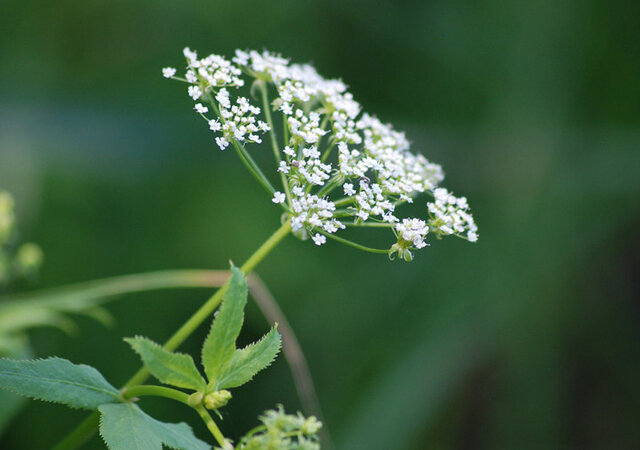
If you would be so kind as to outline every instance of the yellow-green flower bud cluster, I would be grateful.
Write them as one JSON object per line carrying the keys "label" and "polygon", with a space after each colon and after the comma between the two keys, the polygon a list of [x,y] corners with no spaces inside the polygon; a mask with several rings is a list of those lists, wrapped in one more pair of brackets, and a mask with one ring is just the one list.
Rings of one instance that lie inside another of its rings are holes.
{"label": "yellow-green flower bud cluster", "polygon": [[293,415],[285,413],[282,405],[278,405],[277,410],[269,410],[259,417],[262,424],[243,437],[235,447],[228,440],[220,450],[262,450],[266,449],[283,450],[320,450],[318,434],[323,424],[313,416],[306,418],[300,413]]}
{"label": "yellow-green flower bud cluster", "polygon": [[9,282],[17,278],[25,277],[29,277],[36,273],[42,262],[43,256],[41,249],[36,245],[32,243],[27,243],[20,245],[16,244],[15,227],[16,223],[13,198],[7,191],[0,191],[0,286]]}

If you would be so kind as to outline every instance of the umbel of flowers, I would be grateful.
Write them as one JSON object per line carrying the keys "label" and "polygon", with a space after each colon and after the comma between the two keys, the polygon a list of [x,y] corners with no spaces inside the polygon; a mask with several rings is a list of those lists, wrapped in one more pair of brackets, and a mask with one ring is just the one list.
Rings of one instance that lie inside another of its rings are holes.
{"label": "umbel of flowers", "polygon": [[[196,52],[185,48],[186,71],[183,77],[176,76],[176,68],[163,68],[164,77],[186,82],[188,94],[194,102],[194,109],[207,123],[220,150],[233,148],[247,168],[272,197],[272,202],[282,208],[294,234],[303,239],[309,238],[320,247],[330,238],[367,250],[383,253],[409,261],[414,257],[411,251],[427,247],[429,236],[442,237],[452,235],[474,242],[478,239],[477,228],[465,197],[455,196],[441,185],[444,175],[441,166],[412,151],[405,135],[372,115],[365,113],[341,80],[322,78],[311,65],[294,64],[274,53],[238,50],[231,60],[215,54],[200,59]],[[345,239],[340,232],[351,227],[388,228],[394,234],[394,242],[389,249],[372,249]],[[249,153],[253,144],[260,144],[268,136],[276,162],[268,178]],[[427,197],[421,217],[401,217],[402,204],[415,202],[422,193]],[[274,188],[271,181],[279,177],[280,188]],[[241,95],[244,86],[250,87],[248,94]],[[261,102],[260,107],[253,104],[254,98]]]}

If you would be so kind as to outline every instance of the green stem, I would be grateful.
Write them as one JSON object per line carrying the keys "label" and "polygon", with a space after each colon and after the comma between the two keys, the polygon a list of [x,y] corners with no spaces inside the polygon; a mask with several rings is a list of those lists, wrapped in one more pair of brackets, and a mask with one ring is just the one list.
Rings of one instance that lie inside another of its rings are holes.
{"label": "green stem", "polygon": [[334,203],[336,207],[346,205],[354,202],[354,197],[345,197],[343,198],[338,200],[334,202]]}
{"label": "green stem", "polygon": [[[330,140],[327,147],[323,153],[321,160],[324,163],[328,157],[331,151],[335,144],[335,141]],[[324,130],[332,114],[327,112],[320,126],[322,130]],[[322,139],[324,138],[324,135],[319,138],[317,146],[320,151]],[[328,132],[324,134],[329,134]]]}
{"label": "green stem", "polygon": [[333,213],[333,217],[336,218],[347,217],[355,215],[353,210],[343,209],[336,209]]}
{"label": "green stem", "polygon": [[221,447],[224,445],[225,441],[224,435],[222,433],[211,416],[208,412],[202,405],[195,408],[198,413],[211,433],[218,442]]}
{"label": "green stem", "polygon": [[372,253],[382,254],[386,254],[390,251],[387,249],[379,249],[368,247],[346,239],[321,231],[318,231],[322,234],[329,238],[337,241],[360,250],[366,251]]}
{"label": "green stem", "polygon": [[316,196],[321,197],[327,195],[340,185],[340,183],[337,178],[334,178],[330,180],[317,192]]}
{"label": "green stem", "polygon": [[[320,129],[326,131],[325,128],[330,118],[331,114],[329,113],[325,113],[325,115],[321,123],[320,124]],[[318,140],[317,145],[318,150],[320,150],[323,137],[328,133],[323,134],[325,135],[320,136]]]}
{"label": "green stem", "polygon": [[[191,335],[196,328],[210,316],[220,303],[224,294],[229,286],[227,282],[189,318],[169,339],[164,345],[164,348],[171,351],[176,349],[187,337]],[[266,241],[250,257],[239,269],[246,274],[250,273],[269,252],[290,232],[291,228],[290,222],[287,221]],[[125,387],[133,386],[141,383],[148,378],[149,374],[145,368],[141,368],[126,384]]]}
{"label": "green stem", "polygon": [[77,449],[87,442],[93,435],[99,424],[99,413],[96,411],[90,415],[78,426],[62,440],[57,445],[52,448],[52,450],[60,450]]}
{"label": "green stem", "polygon": [[283,141],[284,146],[290,145],[289,144],[289,135],[288,122],[287,117],[283,115],[283,121],[282,119],[283,127]]}
{"label": "green stem", "polygon": [[325,163],[329,156],[332,150],[335,146],[335,142],[330,142],[328,146],[325,150],[321,158],[321,162]]}
{"label": "green stem", "polygon": [[[267,178],[243,146],[234,138],[230,139],[230,140],[241,161],[258,182],[272,195],[275,190]],[[212,97],[210,92],[207,92],[207,99],[214,112],[222,122],[224,124],[226,123],[226,119],[221,115],[219,109],[216,104],[216,102]],[[208,123],[208,118],[203,115],[203,117]]]}
{"label": "green stem", "polygon": [[174,400],[190,406],[188,402],[189,395],[178,390],[162,386],[148,385],[140,385],[129,388],[122,389],[122,395],[124,399],[132,399],[136,397],[147,396],[155,396],[162,397]]}
{"label": "green stem", "polygon": [[269,134],[272,147],[276,161],[279,163],[281,159],[280,155],[276,136],[271,113],[270,104],[269,106],[267,87],[266,83],[262,82],[259,86],[261,93],[262,100],[263,104],[263,108],[267,122],[270,126],[271,130]]}
{"label": "green stem", "polygon": [[243,146],[242,146],[234,139],[231,140],[233,146],[241,161],[258,182],[272,195],[275,191],[275,190],[269,181],[250,155]]}
{"label": "green stem", "polygon": [[[269,132],[272,149],[276,161],[279,167],[281,160],[280,151],[278,145],[275,129],[268,98],[267,85],[265,82],[260,83],[260,88],[265,116],[271,130]],[[290,209],[292,197],[290,191],[288,182],[285,174],[279,171],[280,176],[283,188],[285,192]]]}
{"label": "green stem", "polygon": [[392,228],[394,225],[390,223],[376,222],[342,222],[345,226],[360,227]]}
{"label": "green stem", "polygon": [[[218,306],[228,286],[228,281],[213,294],[169,339],[163,347],[168,350],[175,350],[186,338],[190,336],[201,323],[205,321]],[[291,226],[288,220],[258,248],[240,268],[246,274],[250,273],[291,231]],[[62,441],[57,445],[56,450],[66,450],[75,449],[84,442],[94,433],[98,420],[98,413],[94,412]],[[143,367],[123,386],[129,389],[144,382],[149,376],[148,370]]]}

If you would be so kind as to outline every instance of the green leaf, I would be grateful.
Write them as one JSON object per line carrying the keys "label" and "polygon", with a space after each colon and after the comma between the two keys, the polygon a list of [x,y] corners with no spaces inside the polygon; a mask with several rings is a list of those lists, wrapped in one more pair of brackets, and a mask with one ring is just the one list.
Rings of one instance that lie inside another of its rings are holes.
{"label": "green leaf", "polygon": [[151,428],[154,432],[162,441],[164,445],[170,448],[178,450],[209,450],[211,447],[205,442],[197,438],[194,434],[190,426],[182,422],[177,424],[161,422],[149,416],[147,416]]}
{"label": "green leaf", "polygon": [[232,265],[231,269],[233,273],[219,310],[214,319],[209,333],[202,348],[202,361],[205,371],[210,383],[214,383],[217,377],[224,372],[229,365],[236,349],[235,343],[242,327],[244,316],[244,308],[246,304],[248,295],[246,279],[240,270]]}
{"label": "green leaf", "polygon": [[145,365],[153,376],[163,383],[178,387],[196,390],[206,387],[206,382],[199,372],[191,356],[186,354],[178,353],[174,353],[164,349],[156,343],[144,337],[136,336],[137,337],[124,339],[141,357]]}
{"label": "green leaf", "polygon": [[100,434],[110,450],[162,450],[162,444],[170,448],[178,450],[210,450],[209,445],[195,437],[190,427],[186,423],[173,424],[161,422],[144,413],[137,405],[130,403],[100,405],[99,409],[101,414],[100,425]]}
{"label": "green leaf", "polygon": [[242,385],[251,380],[257,373],[270,365],[277,355],[281,347],[281,337],[277,330],[277,324],[260,340],[240,350],[236,350],[230,364],[222,376],[218,379],[216,389],[234,388]]}
{"label": "green leaf", "polygon": [[59,358],[51,358],[40,360],[15,360],[3,358],[0,362],[0,387],[18,394],[39,400],[66,404],[72,408],[95,409],[100,405],[108,403],[115,403],[120,401],[119,391],[106,381],[102,375],[95,368],[85,365],[76,365],[67,360]]}
{"label": "green leaf", "polygon": [[[8,391],[0,390],[0,437],[8,427],[13,419],[27,403],[28,399]],[[26,339],[15,336],[0,336],[0,355],[15,359],[26,359],[32,357],[32,352]]]}
{"label": "green leaf", "polygon": [[102,405],[98,408],[101,414],[100,419],[99,431],[108,448],[112,450],[162,450],[162,441],[153,431],[149,426],[145,415],[137,406],[130,403],[121,403],[123,404]]}

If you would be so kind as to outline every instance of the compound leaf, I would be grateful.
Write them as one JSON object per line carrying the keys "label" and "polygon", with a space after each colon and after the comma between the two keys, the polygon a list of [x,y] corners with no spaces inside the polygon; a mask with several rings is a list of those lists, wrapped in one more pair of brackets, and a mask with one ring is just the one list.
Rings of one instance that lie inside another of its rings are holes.
{"label": "compound leaf", "polygon": [[206,384],[190,355],[179,353],[174,353],[164,349],[156,343],[144,337],[136,336],[137,337],[124,339],[141,357],[145,365],[153,376],[163,383],[178,387],[196,390],[203,388]]}
{"label": "compound leaf", "polygon": [[281,347],[281,335],[277,332],[277,324],[260,340],[240,350],[236,350],[230,364],[222,375],[218,378],[217,382],[216,389],[234,388],[242,385],[251,380],[257,373],[270,365],[277,355]]}
{"label": "compound leaf", "polygon": [[202,348],[202,362],[207,376],[212,384],[223,373],[230,363],[236,350],[235,343],[242,327],[244,316],[244,308],[246,304],[248,292],[246,279],[240,270],[232,265],[231,269],[232,275],[219,310],[214,319],[209,333]]}
{"label": "compound leaf", "polygon": [[120,401],[119,391],[105,380],[103,376],[95,368],[85,365],[76,365],[67,360],[59,358],[51,358],[39,360],[15,360],[3,358],[0,362],[0,388],[5,389],[24,396],[39,400],[64,404],[73,408],[90,409],[96,409],[100,405],[110,403],[116,403]]}

